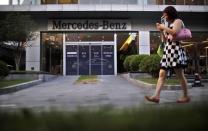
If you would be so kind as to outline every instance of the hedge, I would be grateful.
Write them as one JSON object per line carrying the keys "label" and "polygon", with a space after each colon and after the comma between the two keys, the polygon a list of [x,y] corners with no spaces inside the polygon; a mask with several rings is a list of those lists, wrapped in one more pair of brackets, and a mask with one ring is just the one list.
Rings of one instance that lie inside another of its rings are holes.
{"label": "hedge", "polygon": [[151,74],[153,77],[157,77],[159,73],[160,65],[160,61],[161,59],[158,55],[154,54],[155,55],[151,55],[149,56],[144,58],[139,65],[140,70]]}
{"label": "hedge", "polygon": [[8,75],[9,73],[9,68],[8,68],[6,63],[0,60],[0,79],[1,79]]}
{"label": "hedge", "polygon": [[124,61],[123,65],[126,70],[128,71],[132,70],[130,68],[130,64],[131,58],[132,60],[134,56],[137,56],[135,55],[129,55],[131,56],[127,56]]}
{"label": "hedge", "polygon": [[143,54],[141,55],[137,55],[133,56],[133,57],[130,61],[129,67],[130,65],[130,71],[140,71],[139,64],[140,64],[142,59],[148,56],[148,55]]}

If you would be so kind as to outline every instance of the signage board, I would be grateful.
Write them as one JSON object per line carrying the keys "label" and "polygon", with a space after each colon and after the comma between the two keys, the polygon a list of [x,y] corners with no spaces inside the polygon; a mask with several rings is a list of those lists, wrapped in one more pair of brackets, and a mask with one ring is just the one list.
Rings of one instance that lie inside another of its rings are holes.
{"label": "signage board", "polygon": [[48,30],[53,31],[113,31],[118,31],[131,30],[131,24],[129,20],[121,20],[115,19],[117,20],[109,19],[111,20],[106,19],[102,20],[83,19],[79,20],[63,19],[50,19],[48,22]]}

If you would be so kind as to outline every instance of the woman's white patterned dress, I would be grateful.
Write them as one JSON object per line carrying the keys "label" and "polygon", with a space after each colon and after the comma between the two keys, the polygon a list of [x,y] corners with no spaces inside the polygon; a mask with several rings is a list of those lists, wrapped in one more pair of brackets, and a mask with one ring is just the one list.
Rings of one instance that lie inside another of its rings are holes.
{"label": "woman's white patterned dress", "polygon": [[[165,44],[164,50],[162,58],[160,62],[160,68],[165,70],[177,68],[183,68],[187,67],[187,58],[186,54],[179,41],[173,41],[169,39],[168,39],[166,43]],[[173,29],[173,23],[169,25],[169,28]],[[167,34],[168,36],[168,33]]]}

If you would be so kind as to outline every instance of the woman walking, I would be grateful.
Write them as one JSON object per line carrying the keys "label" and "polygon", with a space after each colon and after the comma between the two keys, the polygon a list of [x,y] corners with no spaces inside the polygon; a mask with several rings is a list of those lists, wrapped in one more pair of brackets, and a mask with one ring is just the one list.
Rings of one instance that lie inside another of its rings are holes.
{"label": "woman walking", "polygon": [[160,65],[159,77],[157,82],[156,89],[155,93],[151,96],[144,96],[147,100],[152,102],[159,103],[161,90],[164,84],[166,77],[167,71],[170,70],[174,70],[177,77],[180,81],[181,87],[183,91],[183,96],[176,101],[179,103],[186,103],[190,101],[190,97],[188,96],[187,85],[187,81],[184,75],[183,68],[187,66],[187,59],[186,55],[179,42],[180,41],[173,41],[173,38],[176,33],[183,27],[183,23],[182,20],[178,19],[178,14],[176,10],[173,6],[167,6],[163,11],[163,16],[160,18],[164,18],[168,23],[168,25],[156,23],[156,27],[161,33],[161,40],[165,42],[165,46],[163,55],[161,60]]}

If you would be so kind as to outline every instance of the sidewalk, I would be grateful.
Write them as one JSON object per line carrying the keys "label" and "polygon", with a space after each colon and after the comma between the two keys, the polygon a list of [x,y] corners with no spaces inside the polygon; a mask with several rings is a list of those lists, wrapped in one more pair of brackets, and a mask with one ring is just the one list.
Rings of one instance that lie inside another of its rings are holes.
{"label": "sidewalk", "polygon": [[[188,83],[188,91],[191,98],[191,102],[188,104],[197,103],[201,103],[208,102],[208,82],[206,81],[204,82],[202,82],[203,87],[192,87],[192,83]],[[160,104],[168,104],[175,103],[180,96],[182,96],[182,91],[180,87],[180,85],[174,85],[176,86],[170,85],[166,85],[163,89],[161,93],[160,102]],[[154,93],[156,86],[155,84],[148,84],[144,82],[135,80],[136,79],[130,78],[128,74],[122,74],[122,78],[123,77],[127,80],[133,84],[146,89],[148,95],[152,95]],[[149,89],[149,93],[148,91]]]}
{"label": "sidewalk", "polygon": [[[0,95],[0,108],[5,109],[30,108],[40,110],[47,110],[53,108],[67,110],[74,110],[81,107],[85,107],[94,108],[102,106],[111,106],[115,108],[126,108],[137,107],[146,105],[153,104],[148,102],[144,99],[144,96],[153,94],[154,89],[142,87],[139,87],[129,82],[120,76],[99,76],[99,82],[96,84],[73,84],[79,76],[61,76],[54,80],[37,85],[30,88],[13,93],[10,94]],[[189,89],[189,91],[191,98],[191,102],[188,104],[203,102],[208,102],[208,84],[204,84],[206,86],[198,88],[196,87]],[[161,100],[159,105],[173,105],[177,104],[176,101],[181,95],[181,90],[163,90],[161,94]],[[157,103],[153,105],[158,105]]]}

